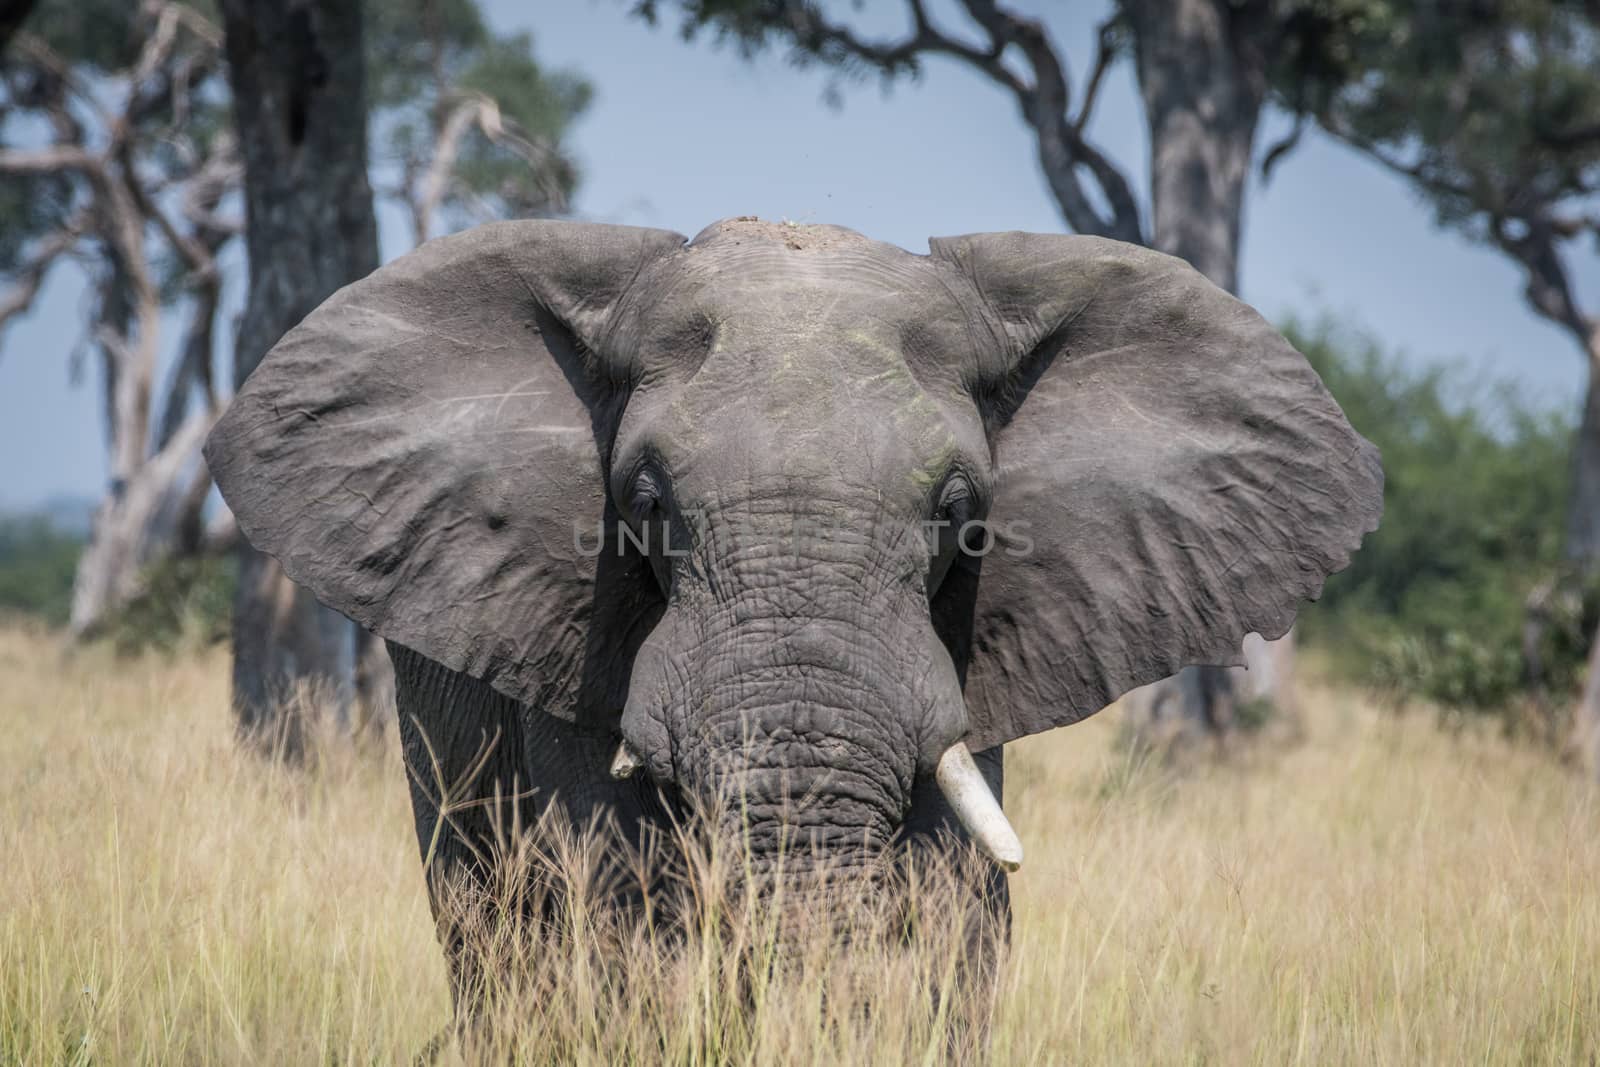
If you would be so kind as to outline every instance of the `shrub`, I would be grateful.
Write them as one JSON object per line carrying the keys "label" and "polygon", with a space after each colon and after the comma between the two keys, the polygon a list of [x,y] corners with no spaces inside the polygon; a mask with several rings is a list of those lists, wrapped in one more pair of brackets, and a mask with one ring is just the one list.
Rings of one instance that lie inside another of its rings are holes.
{"label": "shrub", "polygon": [[1596,590],[1584,590],[1562,561],[1573,427],[1567,414],[1535,403],[1511,386],[1436,368],[1414,369],[1383,351],[1373,340],[1323,321],[1287,327],[1357,428],[1381,449],[1386,473],[1385,512],[1380,529],[1368,538],[1347,569],[1329,580],[1321,602],[1304,612],[1302,631],[1308,641],[1325,646],[1334,665],[1401,698],[1418,697],[1452,708],[1503,712],[1529,692],[1524,633],[1530,595],[1547,590],[1551,620],[1536,644],[1547,685],[1567,690],[1577,685],[1596,613]]}
{"label": "shrub", "polygon": [[0,516],[0,614],[19,614],[39,618],[52,625],[63,625],[69,616],[74,575],[83,544],[81,539],[61,531],[43,516]]}
{"label": "shrub", "polygon": [[148,649],[171,651],[194,649],[226,640],[230,633],[233,596],[237,569],[232,553],[222,557],[197,557],[168,559],[152,565],[143,573],[141,591],[108,620],[104,633],[120,654],[131,654]]}

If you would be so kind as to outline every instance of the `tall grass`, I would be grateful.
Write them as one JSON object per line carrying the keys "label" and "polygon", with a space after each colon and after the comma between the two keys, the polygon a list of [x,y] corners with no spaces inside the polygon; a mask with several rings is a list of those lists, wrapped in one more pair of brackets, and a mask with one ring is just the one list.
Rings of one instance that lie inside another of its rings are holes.
{"label": "tall grass", "polygon": [[[1016,909],[1012,940],[989,1007],[953,997],[962,923],[937,870],[917,889],[918,949],[863,937],[848,951],[820,934],[781,958],[768,951],[771,912],[737,894],[706,897],[681,935],[652,941],[653,926],[617,922],[580,898],[545,935],[527,938],[508,926],[480,928],[482,945],[503,964],[486,1009],[508,1051],[526,1063],[932,1063],[966,1057],[997,1063],[1123,1062],[1322,1063],[1588,1063],[1600,1055],[1600,798],[1578,778],[1489,731],[1439,732],[1432,716],[1384,717],[1346,693],[1312,691],[1302,742],[1175,773],[1130,758],[1115,742],[1115,714],[1011,748],[1006,803],[1030,853],[1012,886]],[[0,1063],[390,1063],[411,1060],[449,1021],[449,990],[418,863],[403,771],[393,750],[324,748],[313,770],[278,769],[237,751],[225,714],[227,669],[223,657],[117,660],[97,651],[66,656],[43,633],[0,629]],[[584,885],[593,843],[570,838],[557,847],[556,873]],[[904,916],[867,897],[853,921],[888,930]],[[471,1061],[485,1048],[449,1046],[441,1062]]]}

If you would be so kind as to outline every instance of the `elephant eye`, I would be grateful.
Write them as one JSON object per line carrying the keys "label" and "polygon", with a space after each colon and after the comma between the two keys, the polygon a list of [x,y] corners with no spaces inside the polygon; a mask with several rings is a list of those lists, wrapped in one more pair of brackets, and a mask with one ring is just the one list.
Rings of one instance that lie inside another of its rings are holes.
{"label": "elephant eye", "polygon": [[642,523],[660,506],[663,495],[662,483],[659,475],[649,464],[640,468],[633,478],[628,501],[631,516],[636,523]]}
{"label": "elephant eye", "polygon": [[978,510],[977,494],[968,476],[957,467],[948,474],[936,497],[932,515],[933,526],[928,546],[931,557],[926,579],[926,590],[929,598],[936,594],[957,557],[957,550]]}
{"label": "elephant eye", "polygon": [[627,504],[632,526],[638,539],[636,543],[648,558],[651,570],[663,596],[670,596],[672,581],[667,552],[669,534],[669,523],[664,513],[665,480],[652,463],[644,462],[630,480]]}
{"label": "elephant eye", "polygon": [[975,495],[969,480],[958,471],[952,473],[946,480],[941,490],[935,518],[949,523],[954,527],[959,528],[973,517],[975,509]]}

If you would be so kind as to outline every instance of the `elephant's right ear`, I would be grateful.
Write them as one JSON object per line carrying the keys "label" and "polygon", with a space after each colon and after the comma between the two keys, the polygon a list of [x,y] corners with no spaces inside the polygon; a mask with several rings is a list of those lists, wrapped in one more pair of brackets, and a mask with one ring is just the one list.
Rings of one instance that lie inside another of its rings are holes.
{"label": "elephant's right ear", "polygon": [[380,635],[559,716],[574,719],[620,707],[629,648],[649,625],[651,586],[641,558],[595,548],[603,529],[608,543],[616,526],[604,478],[610,443],[634,366],[625,325],[634,281],[653,263],[683,248],[683,236],[660,230],[546,221],[496,223],[430,242],[333,296],[279,341],[244,385],[207,442],[206,459],[245,536],[323,602]]}
{"label": "elephant's right ear", "polygon": [[1306,360],[1256,312],[1215,286],[1181,259],[1094,237],[1009,233],[933,240],[930,249],[961,301],[971,343],[963,377],[987,419],[995,471],[989,519],[997,548],[980,560],[959,559],[941,595],[939,622],[946,639],[966,662],[965,687],[974,750],[1083,719],[1134,687],[1158,680],[1189,664],[1238,664],[1242,639],[1252,631],[1273,639],[1286,632],[1301,601],[1318,596],[1326,576],[1340,569],[1381,515],[1383,478],[1378,452],[1353,429]]}

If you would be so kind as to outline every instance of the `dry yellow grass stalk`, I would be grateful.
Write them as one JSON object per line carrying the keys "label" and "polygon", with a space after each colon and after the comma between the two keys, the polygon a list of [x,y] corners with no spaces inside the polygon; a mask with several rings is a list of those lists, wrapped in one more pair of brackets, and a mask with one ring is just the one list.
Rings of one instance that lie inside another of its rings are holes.
{"label": "dry yellow grass stalk", "polygon": [[[1015,747],[1007,765],[1007,809],[1029,849],[1029,865],[1012,881],[1017,917],[983,1057],[997,1064],[1088,1062],[1348,1063],[1572,1063],[1600,1057],[1600,807],[1593,789],[1540,754],[1477,731],[1443,734],[1428,717],[1386,718],[1349,693],[1313,693],[1303,744],[1177,774],[1132,762],[1114,742],[1116,713]],[[403,774],[394,751],[324,747],[314,770],[275,769],[237,750],[227,714],[225,658],[115,660],[95,650],[66,657],[46,635],[13,628],[0,639],[0,1063],[389,1063],[410,1060],[448,1021],[448,992],[415,850]],[[777,971],[760,963],[767,918],[729,899],[719,921],[689,935],[685,952],[655,952],[638,930],[609,928],[601,915],[570,919],[591,940],[583,952],[498,942],[525,962],[490,998],[512,1054],[527,1063],[938,1063],[968,1050],[963,1008],[935,997],[953,962],[948,939],[930,935],[919,950],[834,951],[824,940]]]}

